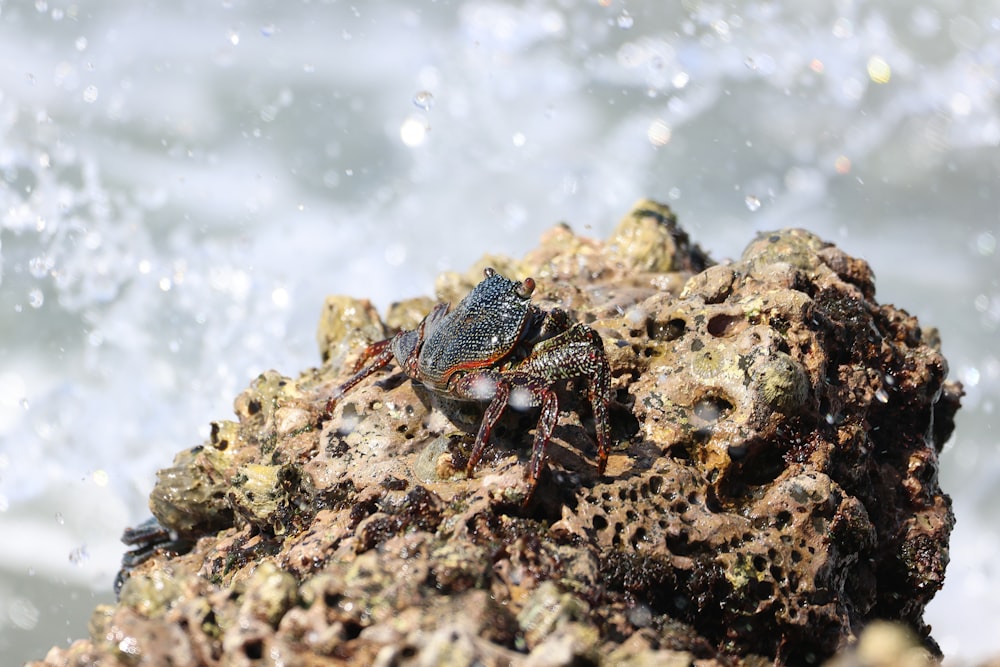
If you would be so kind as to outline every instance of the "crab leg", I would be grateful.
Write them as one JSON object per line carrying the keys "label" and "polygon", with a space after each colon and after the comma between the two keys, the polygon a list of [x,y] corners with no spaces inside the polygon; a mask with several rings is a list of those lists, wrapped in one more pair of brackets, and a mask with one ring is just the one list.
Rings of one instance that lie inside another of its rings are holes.
{"label": "crab leg", "polygon": [[532,455],[529,466],[527,476],[530,481],[529,499],[533,493],[546,461],[546,447],[551,438],[558,419],[559,409],[557,396],[555,392],[545,387],[539,387],[535,389],[541,397],[541,411],[532,448]]}
{"label": "crab leg", "polygon": [[[393,338],[388,338],[371,344],[367,346],[359,357],[355,362],[352,368],[352,372],[356,374],[363,368],[368,361],[383,354],[392,342]],[[376,359],[376,364],[379,362]]]}
{"label": "crab leg", "polygon": [[[355,374],[336,389],[328,401],[324,411],[327,417],[331,414],[337,403],[343,394],[366,378],[387,365],[393,360],[393,354],[390,345],[392,338],[370,344],[364,351],[354,367]],[[372,363],[364,368],[364,364],[373,358]]]}
{"label": "crab leg", "polygon": [[477,390],[481,391],[482,384],[489,382],[495,386],[494,393],[485,413],[466,467],[466,474],[471,477],[489,441],[492,430],[509,405],[512,391],[523,391],[522,398],[517,403],[519,408],[542,406],[532,449],[532,455],[526,474],[530,484],[526,502],[531,499],[546,460],[545,449],[551,438],[558,419],[559,407],[557,394],[535,378],[516,371],[504,374],[500,379],[479,373],[464,376],[456,387],[456,392],[465,395]]}
{"label": "crab leg", "polygon": [[[466,473],[468,477],[472,477],[474,469],[481,458],[490,437],[493,428],[507,407],[510,393],[510,386],[506,381],[495,381],[495,393],[485,412],[475,443],[466,466]],[[478,383],[492,381],[491,379],[479,377],[478,374],[471,374],[462,378],[459,384],[463,385],[459,390],[474,391],[473,384]]]}
{"label": "crab leg", "polygon": [[544,313],[544,317],[540,326],[539,339],[546,339],[566,332],[571,326],[568,314],[560,308],[555,308],[552,310]]}
{"label": "crab leg", "polygon": [[531,353],[517,369],[517,374],[546,380],[550,384],[560,380],[575,378],[588,378],[588,395],[593,409],[598,450],[597,455],[598,474],[604,474],[610,449],[608,427],[608,405],[610,401],[610,369],[603,347],[602,339],[595,331],[581,324],[576,324],[563,333],[540,342]]}

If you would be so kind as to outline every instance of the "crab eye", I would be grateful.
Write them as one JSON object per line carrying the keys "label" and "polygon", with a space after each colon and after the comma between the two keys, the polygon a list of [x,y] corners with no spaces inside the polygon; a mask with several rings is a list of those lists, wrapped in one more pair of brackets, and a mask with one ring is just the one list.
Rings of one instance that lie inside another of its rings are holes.
{"label": "crab eye", "polygon": [[531,277],[527,277],[522,283],[520,283],[516,289],[518,295],[522,298],[529,298],[535,289],[535,281]]}
{"label": "crab eye", "polygon": [[491,267],[486,267],[484,270],[484,274],[485,278],[490,278],[495,275],[496,271]]}

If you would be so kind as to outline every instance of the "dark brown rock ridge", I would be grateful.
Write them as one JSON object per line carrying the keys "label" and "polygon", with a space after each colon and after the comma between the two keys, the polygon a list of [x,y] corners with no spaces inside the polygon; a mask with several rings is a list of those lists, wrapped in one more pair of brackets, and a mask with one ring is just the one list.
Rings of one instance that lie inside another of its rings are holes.
{"label": "dark brown rock ridge", "polygon": [[150,505],[160,522],[189,542],[161,548],[130,573],[117,604],[96,609],[89,639],[49,653],[46,664],[305,665],[745,665],[822,663],[878,618],[902,621],[935,653],[922,610],[943,582],[953,518],[949,498],[938,488],[938,453],[951,432],[962,388],[949,380],[936,335],[899,308],[877,304],[870,266],[800,229],[758,235],[736,262],[715,264],[686,237],[667,207],[643,200],[625,217],[607,243],[586,239],[559,225],[524,260],[485,257],[465,274],[445,274],[438,280],[438,299],[456,302],[481,278],[484,265],[538,283],[534,302],[544,308],[560,307],[601,333],[613,373],[612,453],[605,476],[596,477],[589,405],[569,390],[549,451],[551,459],[530,505],[522,507],[535,415],[515,412],[504,419],[473,478],[465,478],[462,466],[482,415],[482,407],[440,399],[391,369],[370,377],[340,400],[330,420],[319,426],[323,405],[365,344],[417,323],[433,303],[427,298],[395,304],[383,321],[365,300],[334,296],[326,302],[318,336],[324,365],[293,378],[265,372],[235,402],[237,421],[216,422],[209,442],[178,455],[174,467],[161,471]]}

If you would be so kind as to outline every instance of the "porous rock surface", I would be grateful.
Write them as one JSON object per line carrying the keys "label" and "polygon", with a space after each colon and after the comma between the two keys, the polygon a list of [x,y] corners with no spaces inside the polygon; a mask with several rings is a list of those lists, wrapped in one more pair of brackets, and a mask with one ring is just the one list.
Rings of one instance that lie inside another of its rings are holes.
{"label": "porous rock surface", "polygon": [[418,323],[434,301],[420,298],[394,305],[383,321],[366,300],[332,296],[326,303],[318,335],[323,364],[294,378],[264,372],[235,402],[237,420],[215,422],[209,442],[178,455],[173,466],[161,472],[150,503],[155,516],[180,538],[131,571],[117,604],[96,609],[89,638],[50,652],[44,664],[307,665],[745,665],[822,663],[878,618],[902,621],[934,653],[922,610],[943,582],[953,521],[950,500],[938,487],[937,456],[951,432],[962,389],[948,380],[935,333],[898,308],[876,303],[870,266],[801,229],[760,234],[737,261],[715,264],[680,230],[667,207],[643,200],[625,217],[607,242],[592,241],[558,225],[522,260],[486,256],[464,274],[444,274],[438,282],[438,300],[456,302],[480,280],[486,265],[514,278],[536,278],[535,304],[563,309],[601,334],[613,373],[612,435],[615,445],[604,477],[595,474],[592,416],[577,387],[565,387],[562,416],[549,449],[549,467],[527,507],[524,474],[537,415],[510,411],[471,480],[463,467],[484,407],[442,399],[408,380],[394,367],[376,374],[342,397],[329,420],[321,420],[324,404],[366,344]]}

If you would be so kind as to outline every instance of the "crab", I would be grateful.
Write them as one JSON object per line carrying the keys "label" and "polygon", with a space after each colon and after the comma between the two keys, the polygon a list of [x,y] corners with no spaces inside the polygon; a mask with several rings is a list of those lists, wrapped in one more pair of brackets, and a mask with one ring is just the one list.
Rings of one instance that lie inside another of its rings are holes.
{"label": "crab", "polygon": [[530,461],[525,473],[529,484],[525,504],[532,496],[546,461],[546,450],[559,416],[559,398],[554,385],[572,379],[585,382],[595,424],[598,475],[604,475],[609,451],[608,407],[610,400],[610,368],[600,335],[582,323],[571,323],[568,314],[559,308],[547,312],[530,303],[536,282],[530,277],[521,282],[510,279],[487,267],[482,281],[452,309],[449,303],[438,303],[414,330],[402,330],[392,337],[367,346],[356,363],[351,377],[336,389],[326,405],[325,417],[329,417],[340,398],[350,389],[394,361],[409,379],[442,396],[488,404],[464,470],[471,479],[499,419],[510,405],[521,410],[540,408]]}

